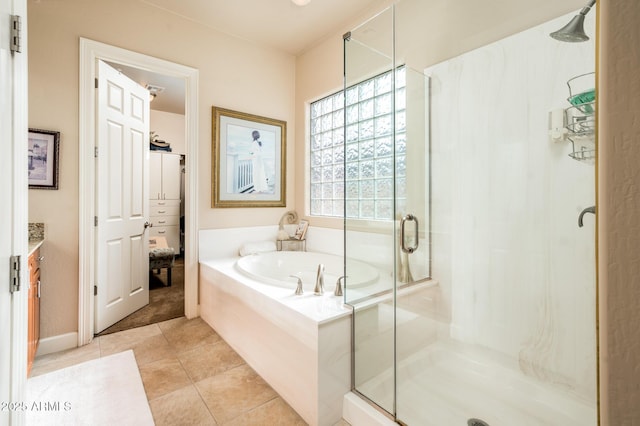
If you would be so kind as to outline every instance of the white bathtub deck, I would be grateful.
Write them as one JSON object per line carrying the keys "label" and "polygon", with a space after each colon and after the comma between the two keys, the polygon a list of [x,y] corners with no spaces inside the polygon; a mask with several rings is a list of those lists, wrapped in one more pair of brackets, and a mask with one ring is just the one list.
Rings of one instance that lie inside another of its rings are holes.
{"label": "white bathtub deck", "polygon": [[295,297],[295,282],[290,289],[267,285],[247,277],[235,268],[235,258],[200,261],[200,292],[201,316],[259,374],[311,425],[331,426],[341,419],[343,395],[350,390],[351,341],[350,336],[351,324],[350,309],[342,305],[342,299],[328,292],[323,296],[315,296],[311,293]]}
{"label": "white bathtub deck", "polygon": [[[265,295],[282,305],[287,307],[313,322],[320,324],[340,318],[351,314],[351,309],[343,304],[343,297],[333,296],[333,287],[325,284],[325,292],[322,297],[316,296],[308,290],[309,286],[305,286],[306,290],[303,295],[295,295],[296,281],[291,279],[291,288],[269,285],[249,277],[237,268],[236,263],[239,257],[206,260],[201,260],[200,263],[217,270],[229,278],[241,282],[247,287],[260,294]],[[251,298],[251,292],[247,292],[247,297]]]}

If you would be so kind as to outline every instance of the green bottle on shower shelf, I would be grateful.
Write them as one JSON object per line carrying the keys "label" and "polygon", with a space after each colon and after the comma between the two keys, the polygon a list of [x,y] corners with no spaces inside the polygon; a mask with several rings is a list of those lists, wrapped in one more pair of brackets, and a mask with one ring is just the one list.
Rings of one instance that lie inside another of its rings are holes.
{"label": "green bottle on shower shelf", "polygon": [[586,114],[593,114],[594,110],[592,104],[595,100],[595,89],[592,89],[572,96],[568,99],[571,104],[575,106],[581,111]]}

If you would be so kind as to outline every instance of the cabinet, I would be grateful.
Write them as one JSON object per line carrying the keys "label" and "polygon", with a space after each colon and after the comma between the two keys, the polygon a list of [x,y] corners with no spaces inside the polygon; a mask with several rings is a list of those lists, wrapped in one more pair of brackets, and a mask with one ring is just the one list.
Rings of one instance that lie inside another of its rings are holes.
{"label": "cabinet", "polygon": [[174,154],[150,152],[150,171],[149,196],[151,200],[180,200],[181,178],[180,154]]}
{"label": "cabinet", "polygon": [[168,246],[174,248],[175,253],[180,253],[180,231],[179,227],[180,219],[180,200],[150,200],[150,221],[153,225],[150,229],[150,238],[157,236],[165,236]]}
{"label": "cabinet", "polygon": [[27,375],[29,375],[32,367],[39,344],[40,328],[40,288],[41,284],[40,279],[40,263],[43,258],[40,255],[40,249],[38,248],[31,253],[28,259],[29,275],[28,314],[28,356]]}
{"label": "cabinet", "polygon": [[173,247],[176,253],[180,253],[180,216],[181,194],[181,156],[177,154],[152,152],[150,156],[150,221],[153,225],[150,229],[150,238],[157,236],[162,236],[166,238],[169,247]]}

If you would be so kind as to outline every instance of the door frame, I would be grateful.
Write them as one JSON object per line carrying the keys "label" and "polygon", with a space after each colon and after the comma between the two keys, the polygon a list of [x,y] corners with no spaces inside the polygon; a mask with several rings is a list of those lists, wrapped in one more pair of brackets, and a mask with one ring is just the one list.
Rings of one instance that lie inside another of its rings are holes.
{"label": "door frame", "polygon": [[94,295],[96,255],[95,244],[95,229],[94,225],[96,192],[95,187],[95,159],[94,148],[96,144],[96,101],[95,80],[97,76],[97,60],[103,60],[183,79],[185,83],[185,137],[186,155],[185,178],[185,316],[190,319],[199,315],[198,294],[198,243],[197,239],[198,185],[198,70],[193,68],[84,38],[80,38],[79,111],[79,281],[78,326],[78,346],[86,345],[93,339],[94,329]]}

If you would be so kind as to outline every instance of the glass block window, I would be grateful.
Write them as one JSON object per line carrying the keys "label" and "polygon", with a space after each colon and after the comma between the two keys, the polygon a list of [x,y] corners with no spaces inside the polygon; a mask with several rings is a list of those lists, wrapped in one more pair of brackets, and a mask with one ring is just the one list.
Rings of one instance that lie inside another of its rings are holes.
{"label": "glass block window", "polygon": [[350,87],[311,104],[310,143],[311,166],[310,211],[313,216],[343,217],[346,201],[346,214],[348,218],[375,220],[393,220],[394,190],[394,168],[396,172],[396,196],[405,197],[403,188],[405,165],[405,115],[405,70],[402,66],[396,70],[396,86],[395,131],[394,135],[393,75],[390,71]]}

